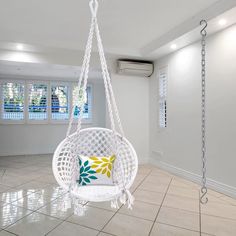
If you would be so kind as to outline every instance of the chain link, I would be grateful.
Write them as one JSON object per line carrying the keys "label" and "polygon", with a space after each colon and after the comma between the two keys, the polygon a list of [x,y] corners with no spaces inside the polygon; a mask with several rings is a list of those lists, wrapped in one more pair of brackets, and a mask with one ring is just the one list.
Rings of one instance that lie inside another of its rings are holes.
{"label": "chain link", "polygon": [[205,81],[206,77],[206,52],[205,48],[206,44],[206,40],[207,32],[206,33],[207,22],[204,20],[200,21],[200,25],[205,24],[204,28],[201,31],[201,37],[202,35],[201,42],[201,85],[202,89],[201,94],[201,103],[202,115],[201,120],[202,124],[201,129],[202,137],[202,151],[201,149],[202,155],[202,181],[201,196],[200,200],[202,204],[206,204],[208,202],[208,198],[206,196],[207,192],[206,181],[206,123],[206,90],[205,85],[206,85]]}

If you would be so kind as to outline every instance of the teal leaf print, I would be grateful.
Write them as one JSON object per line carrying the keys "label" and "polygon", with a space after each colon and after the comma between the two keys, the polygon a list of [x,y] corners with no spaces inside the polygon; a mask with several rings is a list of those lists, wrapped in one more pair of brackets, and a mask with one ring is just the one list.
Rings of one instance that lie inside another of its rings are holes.
{"label": "teal leaf print", "polygon": [[84,171],[86,172],[90,170],[92,168],[89,166],[87,167],[86,167]]}
{"label": "teal leaf print", "polygon": [[89,175],[88,173],[84,173],[79,176],[81,177],[85,177]]}
{"label": "teal leaf print", "polygon": [[90,179],[97,179],[97,177],[95,176],[89,176]]}
{"label": "teal leaf print", "polygon": [[84,186],[88,184],[88,183],[92,183],[90,182],[97,179],[97,177],[93,174],[96,174],[96,171],[92,170],[91,171],[91,166],[89,166],[89,162],[88,160],[83,163],[81,159],[79,158],[80,175],[79,179],[76,182],[80,185]]}
{"label": "teal leaf print", "polygon": [[90,183],[90,180],[88,178],[84,178],[84,181],[88,183]]}
{"label": "teal leaf print", "polygon": [[80,166],[80,173],[81,175],[84,171],[84,167],[82,166]]}
{"label": "teal leaf print", "polygon": [[84,166],[87,166],[89,163],[88,159],[86,162],[85,160]]}

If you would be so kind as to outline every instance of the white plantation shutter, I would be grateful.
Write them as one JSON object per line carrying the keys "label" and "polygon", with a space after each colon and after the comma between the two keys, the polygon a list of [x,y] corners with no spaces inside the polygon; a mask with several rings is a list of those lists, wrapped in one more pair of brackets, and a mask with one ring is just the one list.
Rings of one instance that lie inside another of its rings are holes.
{"label": "white plantation shutter", "polygon": [[167,127],[167,121],[166,106],[166,100],[161,100],[159,103],[159,124],[161,128],[163,128]]}
{"label": "white plantation shutter", "polygon": [[[9,80],[7,81],[0,81],[0,123],[4,124],[19,123],[17,124],[28,123],[38,123],[42,124],[53,123],[62,123],[68,120],[73,106],[78,99],[79,95],[74,82],[51,81],[39,81],[35,80],[31,81],[15,80]],[[85,103],[83,118],[83,122],[92,122],[92,85],[89,84],[86,90],[86,94],[84,95]],[[78,118],[79,110],[75,108],[74,114],[74,118]]]}
{"label": "white plantation shutter", "polygon": [[167,74],[163,72],[161,72],[159,76],[159,94],[160,98],[165,98],[167,95]]}
{"label": "white plantation shutter", "polygon": [[167,68],[164,68],[160,71],[159,76],[159,127],[161,128],[163,128],[167,127]]}
{"label": "white plantation shutter", "polygon": [[68,92],[69,90],[67,85],[52,85],[51,88],[51,116],[52,120],[65,120],[69,119],[69,105]]}
{"label": "white plantation shutter", "polygon": [[3,84],[2,85],[2,119],[5,120],[23,120],[24,118],[24,83],[18,82],[7,82]]}
{"label": "white plantation shutter", "polygon": [[47,104],[48,102],[48,98],[47,94],[48,92],[48,88],[47,84],[43,84],[37,83],[38,84],[32,83],[34,84],[29,84],[28,89],[29,89],[28,96],[28,118],[31,120],[46,120],[47,118],[47,112],[48,108]]}

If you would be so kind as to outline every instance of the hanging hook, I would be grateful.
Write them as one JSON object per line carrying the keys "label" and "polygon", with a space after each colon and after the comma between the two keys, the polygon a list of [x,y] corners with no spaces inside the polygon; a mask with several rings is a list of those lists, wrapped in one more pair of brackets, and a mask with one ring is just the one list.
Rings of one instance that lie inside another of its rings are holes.
{"label": "hanging hook", "polygon": [[96,17],[98,6],[98,1],[96,0],[90,0],[89,4],[91,12],[93,17]]}
{"label": "hanging hook", "polygon": [[207,34],[206,29],[208,25],[207,21],[203,19],[200,21],[200,25],[204,24],[204,26],[200,32],[202,36],[206,36]]}
{"label": "hanging hook", "polygon": [[207,192],[207,188],[206,187],[202,187],[201,190],[201,195],[200,200],[201,204],[206,204],[208,202],[208,198],[206,196]]}

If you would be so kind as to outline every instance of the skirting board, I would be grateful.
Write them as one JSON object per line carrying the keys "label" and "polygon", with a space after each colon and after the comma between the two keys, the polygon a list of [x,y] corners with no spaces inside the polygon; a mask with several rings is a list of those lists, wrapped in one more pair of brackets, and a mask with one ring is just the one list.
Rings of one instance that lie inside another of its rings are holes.
{"label": "skirting board", "polygon": [[[157,160],[154,158],[152,158],[152,164],[156,165],[162,169],[163,169],[171,173],[184,178],[191,181],[196,183],[201,184],[201,176],[191,172],[185,170],[174,166],[159,160]],[[219,192],[234,198],[236,198],[236,188],[219,182],[211,179],[207,178],[207,187],[209,187],[211,189]]]}

